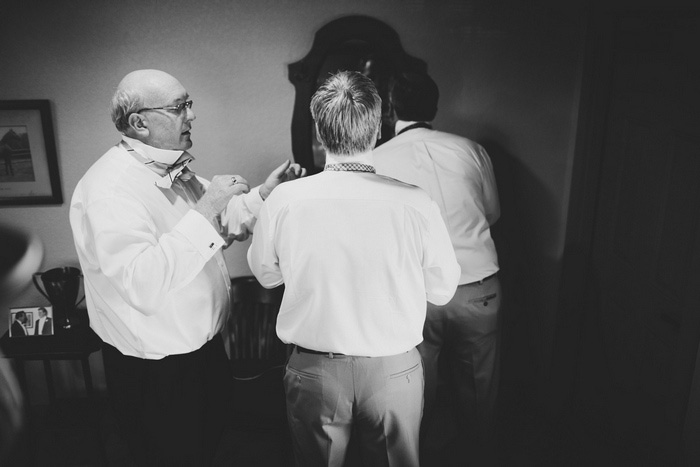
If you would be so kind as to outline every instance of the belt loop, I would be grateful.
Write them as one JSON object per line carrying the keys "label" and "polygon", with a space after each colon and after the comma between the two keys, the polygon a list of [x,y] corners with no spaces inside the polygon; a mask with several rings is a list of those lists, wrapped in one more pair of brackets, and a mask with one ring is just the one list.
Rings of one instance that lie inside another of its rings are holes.
{"label": "belt loop", "polygon": [[499,272],[497,272],[483,278],[481,280],[475,281],[464,285],[481,285],[485,282],[495,277],[498,273]]}

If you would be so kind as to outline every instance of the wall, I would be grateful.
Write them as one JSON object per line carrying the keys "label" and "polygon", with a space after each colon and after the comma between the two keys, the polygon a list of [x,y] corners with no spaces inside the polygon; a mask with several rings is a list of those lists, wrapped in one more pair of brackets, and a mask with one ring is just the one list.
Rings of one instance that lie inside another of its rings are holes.
{"label": "wall", "polygon": [[[512,291],[506,322],[506,378],[547,380],[554,329],[555,306],[567,205],[577,108],[579,62],[582,46],[583,17],[576,7],[559,7],[557,2],[522,2],[514,0],[291,0],[187,1],[3,0],[0,15],[0,99],[50,99],[52,107],[64,202],[61,206],[0,207],[0,221],[38,233],[47,248],[41,271],[58,266],[78,265],[68,221],[69,200],[76,183],[89,166],[119,137],[108,116],[108,103],[115,86],[127,72],[141,68],[159,68],[176,76],[191,94],[197,118],[192,127],[196,172],[207,177],[220,173],[239,173],[256,185],[277,165],[291,156],[290,129],[295,90],[287,78],[287,65],[304,57],[312,44],[314,32],[331,20],[349,14],[367,14],[390,24],[398,32],[407,53],[426,61],[442,92],[436,127],[480,140],[493,156],[503,200],[503,216],[498,233],[504,272]],[[248,242],[231,247],[226,254],[231,276],[250,274],[245,259]],[[58,383],[69,390],[79,386],[80,369],[67,366]],[[16,301],[18,306],[46,303],[31,286]],[[99,386],[103,385],[98,353],[92,360]],[[0,333],[8,326],[3,312]]]}

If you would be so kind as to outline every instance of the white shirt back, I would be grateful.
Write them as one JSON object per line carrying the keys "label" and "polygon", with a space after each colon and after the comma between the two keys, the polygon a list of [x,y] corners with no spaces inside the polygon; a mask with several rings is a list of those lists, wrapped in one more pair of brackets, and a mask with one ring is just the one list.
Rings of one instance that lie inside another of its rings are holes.
{"label": "white shirt back", "polygon": [[311,349],[361,356],[387,356],[407,351],[421,342],[427,300],[443,305],[454,295],[460,271],[438,208],[421,189],[384,177],[362,172],[323,172],[319,174],[280,185],[263,205],[248,254],[249,265],[260,282],[268,288],[285,283],[285,292],[277,323],[277,333],[282,341]]}
{"label": "white shirt back", "polygon": [[483,279],[499,270],[496,248],[491,236],[490,227],[500,216],[499,198],[491,160],[483,147],[466,138],[448,133],[418,127],[400,134],[374,150],[374,159],[377,172],[423,188],[438,205],[447,226],[461,269],[460,285]]}

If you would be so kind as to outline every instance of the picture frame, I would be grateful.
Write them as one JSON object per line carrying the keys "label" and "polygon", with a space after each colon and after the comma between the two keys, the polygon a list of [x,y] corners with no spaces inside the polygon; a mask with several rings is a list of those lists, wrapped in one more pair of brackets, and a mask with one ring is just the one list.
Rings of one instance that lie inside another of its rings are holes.
{"label": "picture frame", "polygon": [[0,100],[0,206],[63,204],[53,125],[49,100]]}
{"label": "picture frame", "polygon": [[[8,329],[10,338],[25,337],[40,337],[54,334],[54,327],[53,306],[32,306],[30,307],[22,307],[10,308]],[[42,321],[42,317],[40,310],[46,310],[46,319]]]}

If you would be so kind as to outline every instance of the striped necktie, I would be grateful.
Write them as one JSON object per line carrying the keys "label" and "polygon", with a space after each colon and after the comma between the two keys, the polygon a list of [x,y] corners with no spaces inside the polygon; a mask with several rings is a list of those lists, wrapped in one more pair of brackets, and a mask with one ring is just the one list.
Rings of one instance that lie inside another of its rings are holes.
{"label": "striped necktie", "polygon": [[194,159],[189,157],[175,164],[167,169],[167,173],[159,180],[154,183],[161,188],[171,188],[173,183],[178,179],[186,181],[192,178],[196,174],[186,166]]}
{"label": "striped necktie", "polygon": [[175,163],[169,166],[146,157],[135,150],[123,140],[118,144],[123,146],[124,149],[153,170],[157,174],[161,175],[161,179],[155,182],[156,186],[167,189],[171,188],[173,183],[178,179],[186,182],[196,174],[188,168],[187,165],[195,159],[186,150]]}

